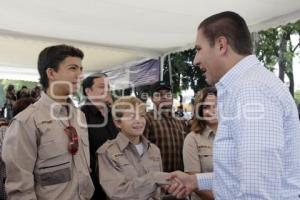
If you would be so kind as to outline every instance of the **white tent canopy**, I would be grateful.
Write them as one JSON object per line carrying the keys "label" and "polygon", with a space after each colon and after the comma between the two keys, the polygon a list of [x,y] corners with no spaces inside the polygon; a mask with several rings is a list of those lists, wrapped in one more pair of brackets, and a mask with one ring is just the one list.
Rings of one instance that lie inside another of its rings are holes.
{"label": "white tent canopy", "polygon": [[[82,49],[85,53],[84,66],[86,71],[95,71],[105,68],[113,67],[136,60],[157,57],[172,52],[192,47],[195,38],[197,25],[206,17],[219,12],[229,10],[237,12],[246,19],[251,31],[255,31],[264,29],[300,19],[300,0],[256,0],[252,1],[234,0],[213,1],[193,0],[153,0],[149,1],[143,0],[53,0],[49,1],[33,0],[20,1],[16,0],[0,0],[0,75],[6,69],[14,70],[24,68],[23,70],[30,69],[36,69],[36,65],[38,53],[45,47],[50,45],[64,43],[73,45]],[[25,73],[21,69],[19,73]]]}

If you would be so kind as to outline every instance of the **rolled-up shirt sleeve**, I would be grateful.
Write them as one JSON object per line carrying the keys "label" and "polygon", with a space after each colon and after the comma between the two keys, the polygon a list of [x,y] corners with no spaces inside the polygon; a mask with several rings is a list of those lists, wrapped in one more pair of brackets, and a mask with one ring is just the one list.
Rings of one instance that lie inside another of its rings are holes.
{"label": "rolled-up shirt sleeve", "polygon": [[10,200],[30,200],[37,199],[34,188],[34,177],[33,173],[37,155],[37,149],[36,130],[30,128],[28,124],[25,122],[14,119],[7,130],[4,141],[3,145],[2,154],[2,158],[5,163],[6,167],[6,191],[8,196]]}

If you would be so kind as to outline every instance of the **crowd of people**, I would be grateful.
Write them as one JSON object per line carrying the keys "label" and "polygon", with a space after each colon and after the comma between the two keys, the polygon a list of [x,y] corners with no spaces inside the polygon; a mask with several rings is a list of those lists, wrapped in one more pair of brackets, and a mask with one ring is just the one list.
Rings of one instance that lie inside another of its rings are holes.
{"label": "crowd of people", "polygon": [[9,121],[13,118],[12,117],[18,113],[26,107],[28,101],[31,102],[37,101],[40,98],[41,90],[40,86],[36,86],[30,90],[27,86],[22,86],[21,89],[16,92],[15,90],[15,86],[11,84],[9,84],[6,89],[5,100],[4,104],[2,108],[0,108],[0,117],[4,120],[5,118],[8,122]]}
{"label": "crowd of people", "polygon": [[[196,94],[192,119],[188,121],[174,114],[172,86],[162,80],[152,85],[151,98],[154,106],[153,110],[147,112],[145,103],[136,97],[126,96],[113,99],[108,78],[105,73],[95,73],[82,80],[82,62],[84,55],[80,49],[66,45],[58,45],[47,47],[40,52],[38,59],[38,70],[42,89],[31,98],[20,92],[18,101],[12,85],[7,88],[6,116],[10,122],[1,121],[1,162],[0,199],[22,200],[37,199],[41,200],[58,199],[93,199],[164,200],[187,199],[198,200],[267,199],[294,200],[300,198],[300,126],[296,104],[285,86],[275,75],[264,68],[252,53],[252,44],[249,30],[243,18],[234,12],[223,12],[206,18],[197,29],[195,65],[203,71],[207,82],[211,87],[204,88]],[[81,84],[85,102],[79,109],[73,105],[69,97],[79,90]],[[27,98],[19,107],[17,102]],[[9,104],[12,112],[7,111]]]}

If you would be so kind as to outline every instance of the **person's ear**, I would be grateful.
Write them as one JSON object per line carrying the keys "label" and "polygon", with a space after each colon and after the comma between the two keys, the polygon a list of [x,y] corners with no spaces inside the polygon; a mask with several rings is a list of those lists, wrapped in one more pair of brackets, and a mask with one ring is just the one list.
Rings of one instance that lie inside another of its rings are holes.
{"label": "person's ear", "polygon": [[219,53],[222,55],[226,54],[226,53],[228,50],[228,41],[226,37],[222,36],[221,36],[217,38],[216,43]]}
{"label": "person's ear", "polygon": [[55,73],[54,75],[55,71],[53,68],[47,68],[46,71],[47,76],[48,80],[54,81],[55,79]]}
{"label": "person's ear", "polygon": [[121,120],[114,120],[114,124],[115,124],[117,128],[121,129]]}
{"label": "person's ear", "polygon": [[91,88],[85,88],[85,92],[87,95],[88,97],[92,91]]}

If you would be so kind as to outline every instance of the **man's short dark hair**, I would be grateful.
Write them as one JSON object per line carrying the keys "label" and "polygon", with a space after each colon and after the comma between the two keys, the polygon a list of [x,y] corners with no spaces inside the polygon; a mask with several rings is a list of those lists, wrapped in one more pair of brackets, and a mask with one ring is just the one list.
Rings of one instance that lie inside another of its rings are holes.
{"label": "man's short dark hair", "polygon": [[165,90],[172,91],[172,88],[170,84],[164,81],[159,81],[153,84],[155,85],[152,86],[151,95],[153,98],[154,93],[160,90]]}
{"label": "man's short dark hair", "polygon": [[57,71],[60,63],[67,57],[77,57],[83,59],[84,55],[82,51],[79,49],[72,46],[68,46],[68,45],[63,44],[61,45],[51,46],[46,48],[40,52],[38,59],[38,69],[40,76],[40,83],[44,89],[45,91],[49,86],[49,82],[46,71],[48,68],[52,68],[56,71]]}
{"label": "man's short dark hair", "polygon": [[251,36],[247,25],[245,21],[241,16],[234,12],[226,11],[227,12],[222,12],[211,16],[202,21],[198,28],[199,31],[201,29],[208,40],[211,46],[214,46],[215,41],[218,37],[223,36],[227,39],[229,44],[233,50],[237,53],[241,55],[248,55],[252,54],[253,46],[252,48]]}
{"label": "man's short dark hair", "polygon": [[82,85],[83,95],[86,96],[87,96],[86,92],[85,91],[86,88],[90,88],[92,87],[94,83],[94,79],[98,78],[107,77],[109,77],[104,73],[98,72],[100,73],[96,73],[91,75],[87,77],[83,80]]}

